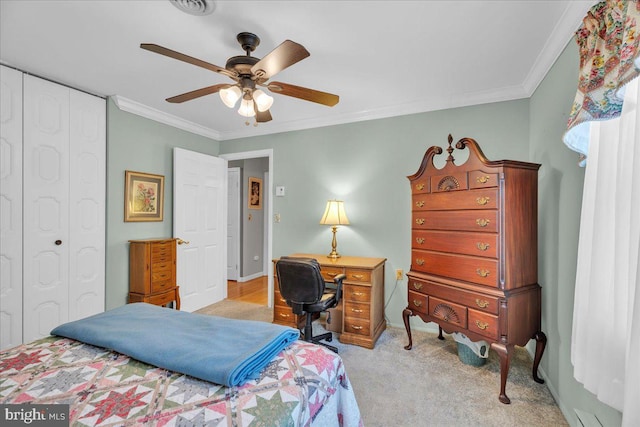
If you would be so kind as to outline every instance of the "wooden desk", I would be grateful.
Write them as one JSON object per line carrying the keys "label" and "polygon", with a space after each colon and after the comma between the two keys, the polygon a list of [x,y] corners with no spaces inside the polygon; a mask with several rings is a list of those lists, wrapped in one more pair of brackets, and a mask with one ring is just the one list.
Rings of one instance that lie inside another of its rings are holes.
{"label": "wooden desk", "polygon": [[[344,256],[337,259],[330,259],[326,255],[297,253],[290,255],[296,257],[315,258],[321,266],[321,273],[327,282],[331,282],[336,275],[343,273],[347,276],[343,282],[343,296],[337,307],[333,310],[333,314],[342,317],[333,321],[342,326],[334,332],[340,333],[339,339],[341,343],[353,344],[372,349],[381,333],[385,330],[386,326],[384,315],[384,267],[386,258],[375,258]],[[297,328],[304,324],[304,316],[295,315],[280,294],[276,270],[274,267],[274,315],[273,322]]]}

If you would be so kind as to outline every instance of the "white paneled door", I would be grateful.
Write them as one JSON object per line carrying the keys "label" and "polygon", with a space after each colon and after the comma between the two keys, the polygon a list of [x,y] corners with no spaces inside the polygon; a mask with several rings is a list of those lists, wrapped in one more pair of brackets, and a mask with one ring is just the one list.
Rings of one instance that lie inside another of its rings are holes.
{"label": "white paneled door", "polygon": [[22,142],[22,73],[0,65],[0,233],[0,349],[13,347],[22,343]]}
{"label": "white paneled door", "polygon": [[[59,324],[104,311],[105,295],[105,227],[106,103],[103,99],[3,67],[2,72],[2,173],[2,252],[0,259],[2,270],[2,331],[2,348],[45,337]],[[11,84],[8,77],[14,73],[17,80]]]}
{"label": "white paneled door", "polygon": [[190,312],[221,300],[226,297],[227,190],[227,160],[178,148],[174,148],[173,193],[173,236],[179,238],[177,260],[177,283],[180,287],[181,309]]}

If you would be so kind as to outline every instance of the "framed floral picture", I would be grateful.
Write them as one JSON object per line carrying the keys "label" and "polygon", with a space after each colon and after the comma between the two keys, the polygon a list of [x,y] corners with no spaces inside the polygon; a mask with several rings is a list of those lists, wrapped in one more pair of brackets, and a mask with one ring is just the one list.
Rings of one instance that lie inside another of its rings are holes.
{"label": "framed floral picture", "polygon": [[164,176],[131,171],[125,171],[125,186],[124,221],[129,222],[159,221],[163,221],[164,187]]}
{"label": "framed floral picture", "polygon": [[262,179],[254,177],[249,177],[248,192],[249,196],[248,199],[248,209],[262,209]]}

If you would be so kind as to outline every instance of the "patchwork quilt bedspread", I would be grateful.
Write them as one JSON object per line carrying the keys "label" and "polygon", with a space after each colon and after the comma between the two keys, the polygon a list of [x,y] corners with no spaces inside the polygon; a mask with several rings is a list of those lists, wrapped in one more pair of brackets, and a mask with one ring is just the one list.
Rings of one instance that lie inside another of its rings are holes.
{"label": "patchwork quilt bedspread", "polygon": [[296,341],[277,355],[261,373],[258,379],[249,381],[242,386],[226,387],[149,365],[115,352],[66,338],[53,336],[0,352],[0,404],[70,404],[70,426],[308,426],[312,424],[320,426],[363,426],[356,400],[340,357],[324,347],[301,341]]}

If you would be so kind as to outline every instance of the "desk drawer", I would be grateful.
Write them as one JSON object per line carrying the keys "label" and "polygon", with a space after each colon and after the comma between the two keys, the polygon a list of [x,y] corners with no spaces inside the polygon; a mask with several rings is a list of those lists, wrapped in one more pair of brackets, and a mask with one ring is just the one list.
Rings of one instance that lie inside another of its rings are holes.
{"label": "desk drawer", "polygon": [[277,288],[275,288],[274,291],[274,305],[276,306],[285,307],[289,307],[286,301],[282,296]]}
{"label": "desk drawer", "polygon": [[343,299],[346,301],[369,303],[371,299],[371,288],[367,286],[345,285],[343,288]]}
{"label": "desk drawer", "polygon": [[336,267],[326,267],[322,266],[321,269],[321,274],[323,277],[325,281],[332,282],[337,275],[345,273],[344,268]]}
{"label": "desk drawer", "polygon": [[363,319],[369,319],[370,315],[370,305],[367,303],[360,303],[349,301],[345,301],[344,310],[345,316],[353,317]]}
{"label": "desk drawer", "polygon": [[371,270],[364,270],[346,269],[346,276],[347,276],[345,280],[353,282],[367,283],[371,283]]}
{"label": "desk drawer", "polygon": [[284,324],[288,324],[295,325],[296,321],[296,316],[289,307],[274,306],[274,322]]}
{"label": "desk drawer", "polygon": [[370,322],[367,320],[351,317],[345,316],[344,321],[344,333],[351,333],[366,336],[370,336]]}

